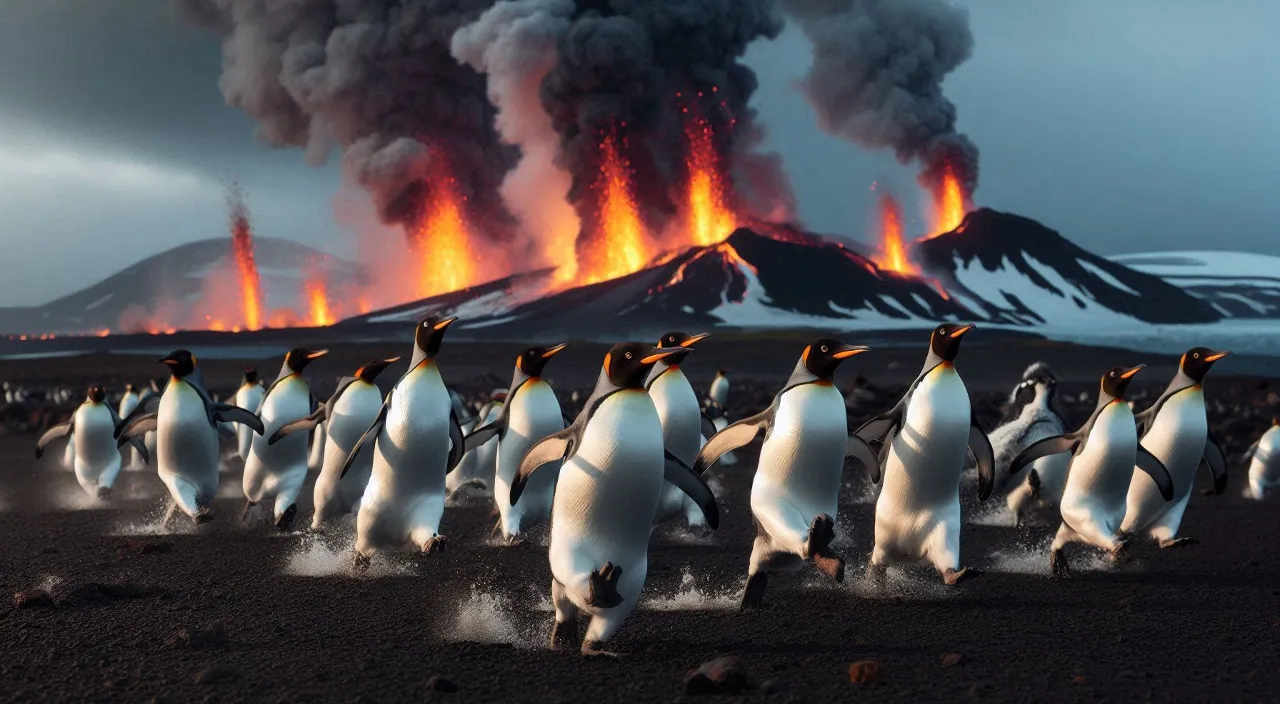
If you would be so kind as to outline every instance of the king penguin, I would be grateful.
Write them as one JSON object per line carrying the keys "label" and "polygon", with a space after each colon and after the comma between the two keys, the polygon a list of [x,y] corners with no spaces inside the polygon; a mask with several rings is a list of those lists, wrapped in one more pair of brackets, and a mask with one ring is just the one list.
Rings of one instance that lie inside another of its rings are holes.
{"label": "king penguin", "polygon": [[973,412],[968,392],[954,364],[963,337],[974,326],[943,324],[933,330],[923,369],[893,410],[869,420],[856,433],[866,441],[880,441],[889,447],[884,466],[884,485],[876,502],[874,544],[867,574],[878,583],[889,563],[927,563],[940,573],[946,585],[954,585],[981,572],[960,565],[960,512],[959,485],[965,468],[966,448],[977,462],[980,500],[987,500],[994,487],[994,454],[989,439]]}
{"label": "king penguin", "polygon": [[[706,403],[703,411],[704,415],[711,423],[710,432],[707,437],[708,439],[724,429],[728,426],[729,422],[725,414],[724,408],[715,403]],[[727,452],[718,459],[718,464],[722,466],[732,466],[737,464],[738,459],[734,452]]]}
{"label": "king penguin", "polygon": [[245,515],[259,502],[274,498],[273,517],[277,530],[290,531],[297,512],[296,501],[306,477],[308,453],[307,434],[295,434],[272,443],[275,433],[283,427],[309,416],[312,411],[313,397],[308,384],[301,372],[314,361],[329,351],[294,348],[287,353],[278,376],[263,396],[259,414],[265,429],[262,435],[254,437],[244,469],[242,485],[246,498]]}
{"label": "king penguin", "polygon": [[1115,368],[1105,373],[1101,379],[1099,399],[1095,410],[1083,427],[1072,433],[1042,439],[1022,452],[1010,466],[1010,472],[1017,472],[1039,458],[1058,453],[1071,453],[1066,485],[1060,505],[1062,521],[1051,548],[1050,563],[1054,577],[1068,577],[1070,571],[1063,552],[1066,545],[1073,542],[1085,543],[1106,551],[1116,560],[1127,547],[1127,540],[1119,535],[1126,511],[1126,495],[1136,466],[1153,480],[1166,502],[1173,498],[1174,488],[1169,472],[1158,459],[1139,444],[1135,418],[1124,397],[1131,380],[1145,365],[1140,365],[1129,369]]}
{"label": "king penguin", "polygon": [[[128,417],[139,404],[140,398],[133,384],[126,384],[124,392],[120,400],[117,411],[118,418]],[[145,445],[140,451],[137,446],[129,448],[126,452],[127,461],[125,468],[134,469],[141,468],[145,463],[143,456]]]}
{"label": "king penguin", "polygon": [[326,435],[322,466],[314,487],[314,511],[311,526],[313,531],[321,531],[327,523],[355,513],[372,471],[372,448],[367,448],[358,456],[345,477],[339,477],[346,458],[379,413],[384,398],[375,381],[380,372],[401,358],[371,360],[358,368],[353,375],[341,378],[330,398],[305,418],[280,427],[267,440],[271,446],[296,433],[311,433],[322,427]]}
{"label": "king penguin", "polygon": [[[659,341],[658,349],[671,349],[673,353],[655,363],[647,381],[646,386],[658,412],[663,430],[665,448],[687,465],[692,466],[707,439],[716,433],[715,427],[700,409],[696,393],[680,366],[698,343],[709,336],[705,333],[691,336],[682,332],[675,331],[664,334]],[[706,522],[696,504],[676,485],[664,482],[655,519],[655,525],[683,517],[691,531],[706,532]]]}
{"label": "king penguin", "polygon": [[567,345],[560,344],[549,347],[530,347],[517,356],[512,381],[497,416],[481,424],[465,440],[466,451],[477,451],[493,437],[497,437],[494,497],[499,514],[498,528],[507,544],[521,543],[524,532],[529,526],[546,520],[550,515],[559,467],[551,466],[543,469],[524,486],[521,503],[516,507],[510,500],[512,483],[515,479],[524,455],[534,444],[550,434],[563,430],[565,426],[563,411],[551,387],[542,377],[545,367],[554,356],[564,350]]}
{"label": "king penguin", "polygon": [[439,319],[432,317],[416,323],[413,352],[408,370],[388,392],[375,419],[347,456],[339,477],[347,475],[364,445],[372,444],[373,460],[371,475],[358,508],[355,565],[363,569],[377,550],[402,549],[408,542],[425,554],[443,550],[447,541],[438,533],[445,502],[444,488],[447,473],[457,466],[464,450],[460,425],[435,359],[440,350],[445,332],[457,319],[453,317]]}
{"label": "king penguin", "polygon": [[213,402],[205,389],[195,355],[181,348],[158,361],[168,366],[172,375],[159,399],[157,411],[146,412],[150,400],[144,399],[132,415],[123,421],[117,431],[119,445],[154,431],[156,439],[156,464],[159,476],[169,490],[173,499],[165,523],[178,508],[199,524],[211,519],[210,506],[217,492],[219,481],[219,440],[217,426],[218,422],[234,422],[249,426],[257,433],[263,433],[262,421],[254,414],[239,407]]}
{"label": "king penguin", "polygon": [[[258,376],[256,369],[248,368],[245,372],[240,386],[235,394],[234,401],[235,405],[257,415],[260,409],[265,390]],[[253,430],[242,423],[237,429],[237,453],[243,462],[247,460],[253,439]]]}
{"label": "king penguin", "polygon": [[708,398],[709,401],[722,409],[727,407],[727,401],[730,388],[730,383],[727,375],[727,371],[723,369],[718,369],[709,389]]}
{"label": "king penguin", "polygon": [[[42,435],[36,445],[36,458],[40,459],[46,445],[54,439],[70,435],[74,438],[77,448],[73,462],[73,469],[78,482],[87,494],[104,500],[108,499],[121,467],[121,454],[114,441],[114,435],[121,422],[114,408],[106,402],[106,392],[102,386],[94,385],[89,388],[85,401],[78,407],[69,421],[55,426]],[[146,462],[146,451],[140,439],[135,439],[131,444]]]}
{"label": "king penguin", "polygon": [[1272,419],[1272,424],[1249,449],[1245,454],[1250,460],[1246,497],[1256,500],[1264,500],[1268,491],[1280,486],[1280,417]]}
{"label": "king penguin", "polygon": [[[633,342],[615,344],[606,355],[594,390],[571,425],[537,442],[524,457],[510,489],[512,505],[518,505],[524,488],[538,471],[551,471],[560,464],[552,510],[549,556],[552,578],[551,597],[556,614],[550,642],[553,648],[579,647],[584,655],[606,654],[601,650],[633,610],[647,577],[649,536],[664,477],[693,496],[713,529],[719,525],[719,512],[710,489],[692,469],[664,450],[662,427],[651,397],[644,391],[644,381],[655,363],[674,352]],[[592,617],[584,638],[580,639],[577,618],[581,611]]]}
{"label": "king penguin", "polygon": [[1022,380],[1011,396],[1009,407],[1011,417],[990,434],[990,439],[995,456],[997,491],[1005,494],[1006,503],[1012,514],[1014,527],[1019,526],[1032,505],[1037,501],[1056,507],[1065,485],[1069,456],[1058,454],[1040,458],[1024,473],[1008,474],[1009,465],[1020,452],[1041,439],[1066,433],[1066,425],[1054,405],[1058,381],[1046,364],[1038,363],[1026,369]]}
{"label": "king penguin", "polygon": [[[464,455],[457,468],[446,476],[446,496],[451,500],[458,500],[474,491],[478,495],[492,494],[495,478],[498,438],[495,434],[477,447],[472,442],[472,449],[464,451]],[[502,414],[507,395],[507,388],[492,390],[487,401],[477,409],[475,418],[460,423],[464,438],[478,428],[497,420]],[[460,419],[468,412],[466,407],[455,403],[454,408]],[[501,529],[501,519],[494,523],[492,533],[496,535]],[[492,509],[497,512],[496,502]]]}
{"label": "king penguin", "polygon": [[1174,498],[1168,502],[1145,473],[1134,473],[1128,494],[1127,509],[1121,528],[1122,533],[1146,533],[1164,549],[1196,543],[1195,538],[1177,537],[1183,515],[1191,494],[1197,469],[1203,464],[1208,466],[1213,478],[1215,494],[1223,494],[1227,479],[1225,458],[1219,445],[1209,431],[1202,384],[1205,376],[1214,363],[1227,356],[1229,352],[1197,347],[1186,352],[1180,359],[1178,371],[1169,385],[1151,407],[1136,416],[1139,442],[1165,466],[1173,480]]}
{"label": "king penguin", "polygon": [[757,529],[741,606],[743,610],[762,607],[769,573],[795,570],[810,560],[820,571],[838,582],[843,581],[845,561],[832,551],[841,477],[846,457],[856,458],[878,482],[879,462],[865,441],[849,433],[844,398],[832,381],[840,362],[870,349],[822,337],[806,346],[786,384],[764,411],[731,424],[711,438],[697,456],[693,470],[702,474],[726,452],[745,445],[763,433],[764,440],[749,500]]}

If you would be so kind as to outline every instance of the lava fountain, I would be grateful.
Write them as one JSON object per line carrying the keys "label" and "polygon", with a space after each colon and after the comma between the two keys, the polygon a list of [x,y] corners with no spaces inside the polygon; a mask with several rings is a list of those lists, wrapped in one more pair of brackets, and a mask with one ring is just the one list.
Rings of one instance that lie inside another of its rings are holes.
{"label": "lava fountain", "polygon": [[917,273],[908,256],[908,248],[903,236],[903,222],[902,209],[897,200],[887,193],[881,193],[879,201],[880,238],[880,252],[876,259],[877,266],[883,270],[912,275]]}
{"label": "lava fountain", "polygon": [[943,176],[933,195],[934,201],[934,228],[935,234],[939,234],[952,231],[960,226],[968,209],[968,200],[951,164],[944,164]]}
{"label": "lava fountain", "polygon": [[423,298],[462,289],[476,283],[477,267],[471,244],[471,239],[464,213],[464,200],[458,193],[456,181],[442,158],[435,158],[438,177],[431,185],[431,191],[423,217],[417,230],[411,233],[409,240],[411,251],[418,264],[417,295]]}
{"label": "lava fountain", "polygon": [[229,195],[231,236],[234,256],[240,286],[242,315],[245,329],[256,330],[261,329],[262,307],[263,303],[260,278],[255,259],[252,229],[248,211],[241,192],[234,187]]}
{"label": "lava fountain", "polygon": [[304,283],[304,287],[308,302],[309,310],[309,325],[316,327],[331,326],[335,321],[328,299],[325,282],[321,275],[316,274],[308,277]]}
{"label": "lava fountain", "polygon": [[736,219],[733,212],[726,204],[726,188],[719,157],[713,143],[714,134],[709,123],[702,119],[690,122],[686,129],[688,148],[686,166],[688,173],[688,182],[686,187],[688,234],[692,244],[699,246],[713,245],[726,239],[735,229]]}
{"label": "lava fountain", "polygon": [[639,270],[651,259],[645,228],[632,192],[632,175],[629,165],[619,152],[616,136],[608,135],[601,140],[599,173],[594,188],[597,197],[598,211],[595,226],[598,230],[598,236],[580,244],[579,259],[580,283],[587,284],[617,278]]}

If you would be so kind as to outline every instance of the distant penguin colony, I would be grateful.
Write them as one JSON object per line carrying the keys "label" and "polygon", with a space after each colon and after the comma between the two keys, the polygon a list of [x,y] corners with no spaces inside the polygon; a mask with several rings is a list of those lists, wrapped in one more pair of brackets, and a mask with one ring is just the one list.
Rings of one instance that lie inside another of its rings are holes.
{"label": "distant penguin colony", "polygon": [[[671,331],[652,344],[622,341],[605,353],[591,394],[572,393],[572,414],[566,414],[546,374],[567,344],[529,346],[514,357],[509,387],[495,389],[473,405],[447,384],[439,363],[454,317],[430,317],[416,323],[408,368],[383,392],[376,381],[399,357],[372,358],[341,379],[327,401],[317,402],[303,373],[327,351],[292,348],[269,388],[248,368],[230,404],[216,402],[207,390],[194,353],[179,349],[158,361],[170,371],[168,380],[137,393],[131,384],[115,405],[97,384],[66,421],[43,432],[35,446],[38,459],[55,440],[66,438],[65,462],[87,495],[107,502],[122,465],[122,448],[130,465],[152,465],[171,496],[165,524],[181,514],[196,523],[207,522],[219,487],[222,440],[242,458],[246,515],[263,503],[277,531],[292,531],[307,472],[316,471],[311,532],[354,532],[352,563],[358,573],[384,550],[437,554],[450,545],[441,531],[442,514],[459,500],[492,502],[497,545],[519,545],[540,525],[549,533],[551,647],[600,656],[636,606],[648,576],[650,536],[662,525],[675,522],[702,535],[719,528],[722,513],[708,471],[737,472],[735,452],[761,440],[748,499],[756,536],[745,566],[741,610],[764,608],[770,576],[808,568],[836,583],[845,580],[846,556],[839,554],[840,496],[847,466],[865,472],[878,486],[867,575],[871,587],[880,586],[889,565],[925,565],[950,588],[981,574],[961,559],[961,488],[968,468],[974,467],[978,500],[998,497],[1019,527],[1036,505],[1056,508],[1060,521],[1048,555],[1053,577],[1070,577],[1067,546],[1084,545],[1119,560],[1136,536],[1166,548],[1195,544],[1179,531],[1200,469],[1206,468],[1216,494],[1226,490],[1227,458],[1209,429],[1204,378],[1229,353],[1197,346],[1181,356],[1174,378],[1149,408],[1135,414],[1127,392],[1144,365],[1111,368],[1100,377],[1093,414],[1072,432],[1056,406],[1059,380],[1043,362],[1027,368],[1002,409],[1003,419],[990,434],[982,427],[956,365],[961,343],[974,326],[946,323],[931,330],[923,366],[897,404],[851,430],[847,401],[833,380],[841,365],[871,349],[824,337],[804,344],[789,377],[765,408],[735,421],[727,417],[729,373],[720,368],[701,397],[684,369],[708,335]],[[1278,417],[1248,450],[1247,497],[1261,501],[1280,486],[1280,422]]]}

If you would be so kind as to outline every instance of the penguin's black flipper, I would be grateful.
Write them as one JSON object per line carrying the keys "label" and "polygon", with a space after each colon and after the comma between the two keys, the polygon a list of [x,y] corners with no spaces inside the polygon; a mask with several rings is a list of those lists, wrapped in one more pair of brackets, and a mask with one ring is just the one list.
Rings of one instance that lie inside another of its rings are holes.
{"label": "penguin's black flipper", "polygon": [[1208,466],[1213,478],[1215,495],[1220,495],[1225,491],[1227,482],[1227,468],[1224,453],[1211,432],[1207,438],[1203,461]]}
{"label": "penguin's black flipper", "polygon": [[1135,420],[1137,435],[1140,441],[1148,432],[1154,423],[1155,418],[1164,399],[1160,398],[1155,404],[1143,411],[1135,414]]}
{"label": "penguin's black flipper", "polygon": [[906,404],[900,403],[889,411],[867,421],[855,431],[855,435],[867,442],[885,442],[887,437],[893,432],[895,428],[901,425]]}
{"label": "penguin's black flipper", "polygon": [[971,424],[969,432],[968,448],[973,455],[976,461],[979,480],[979,499],[984,501],[990,497],[994,488],[995,480],[995,461],[994,452],[988,436],[980,424],[975,414],[971,414]]}
{"label": "penguin's black flipper", "polygon": [[1008,473],[1015,474],[1042,457],[1063,453],[1074,452],[1080,443],[1080,439],[1073,434],[1053,436],[1039,440],[1022,451],[1009,466]]}
{"label": "penguin's black flipper", "polygon": [[211,409],[211,417],[215,422],[236,423],[250,427],[256,434],[261,435],[265,432],[265,428],[260,418],[255,414],[237,406],[221,403],[215,403]]}
{"label": "penguin's black flipper", "polygon": [[145,415],[152,414],[158,411],[159,402],[161,397],[159,394],[154,394],[139,401],[138,405],[126,416],[117,423],[114,432],[114,437],[118,439],[127,427],[135,420]]}
{"label": "penguin's black flipper", "polygon": [[473,429],[463,440],[465,452],[470,452],[484,445],[495,436],[500,436],[505,427],[506,421],[506,415],[502,414],[491,422]]}
{"label": "penguin's black flipper", "polygon": [[717,462],[721,456],[753,441],[763,433],[767,433],[772,424],[776,405],[772,405],[758,414],[734,422],[715,434],[711,438],[701,450],[695,460],[693,471],[701,475]]}
{"label": "penguin's black flipper", "polygon": [[73,420],[53,426],[40,437],[35,448],[35,455],[36,459],[40,459],[43,455],[44,449],[48,444],[54,440],[70,435],[73,430],[74,424]]}
{"label": "penguin's black flipper", "polygon": [[717,430],[713,421],[704,413],[700,413],[701,425],[701,432],[703,436],[708,439],[712,438],[716,434]]}
{"label": "penguin's black flipper", "polygon": [[340,479],[344,478],[360,452],[366,444],[374,442],[384,426],[394,391],[394,387],[386,396],[378,415],[370,426],[353,447],[345,460],[340,472]]}
{"label": "penguin's black flipper", "polygon": [[879,459],[874,451],[867,442],[855,434],[850,434],[847,439],[845,457],[854,458],[866,469],[874,484],[879,484],[882,478],[882,473]]}
{"label": "penguin's black flipper", "polygon": [[512,506],[516,505],[530,476],[539,469],[558,460],[566,460],[575,452],[580,442],[585,422],[581,426],[576,423],[570,427],[547,436],[533,445],[524,455],[510,489],[510,502]]}
{"label": "penguin's black flipper", "polygon": [[1161,461],[1142,446],[1137,445],[1137,467],[1148,474],[1156,484],[1163,498],[1167,501],[1171,501],[1174,494],[1174,488],[1171,476]]}
{"label": "penguin's black flipper", "polygon": [[130,438],[128,441],[139,454],[145,464],[150,464],[150,456],[143,438],[135,436]]}
{"label": "penguin's black flipper", "polygon": [[142,437],[145,433],[157,430],[158,426],[158,414],[154,412],[135,416],[131,413],[129,417],[134,419],[131,421],[125,420],[117,429],[117,447],[121,447],[136,438]]}
{"label": "penguin's black flipper", "polygon": [[449,434],[450,446],[446,470],[446,474],[451,473],[460,463],[465,453],[465,445],[462,430],[456,412],[451,408],[449,422]]}
{"label": "penguin's black flipper", "polygon": [[268,446],[273,445],[288,435],[304,431],[310,431],[327,418],[327,405],[320,404],[310,415],[281,427],[268,439]]}
{"label": "penguin's black flipper", "polygon": [[670,452],[664,450],[665,455],[664,472],[664,479],[680,489],[699,506],[709,526],[713,529],[718,529],[720,516],[718,507],[715,497],[710,488],[699,474]]}

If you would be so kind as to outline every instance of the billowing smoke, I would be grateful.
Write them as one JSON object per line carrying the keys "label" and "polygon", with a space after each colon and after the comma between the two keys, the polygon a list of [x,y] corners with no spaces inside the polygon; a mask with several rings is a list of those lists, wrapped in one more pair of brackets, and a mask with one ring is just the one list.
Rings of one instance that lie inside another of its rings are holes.
{"label": "billowing smoke", "polygon": [[520,147],[520,162],[504,177],[500,192],[509,211],[516,216],[526,237],[544,244],[545,263],[568,265],[562,274],[573,277],[574,245],[580,226],[577,214],[567,200],[573,176],[556,163],[561,141],[540,101],[539,86],[557,63],[559,43],[568,32],[575,9],[573,0],[512,0],[500,2],[471,24],[462,27],[452,37],[452,54],[460,61],[487,75],[488,96],[497,109],[496,128],[504,143]]}
{"label": "billowing smoke", "polygon": [[973,142],[956,131],[956,106],[944,96],[941,85],[945,77],[970,57],[974,42],[968,23],[968,11],[945,0],[782,0],[786,12],[795,19],[813,44],[813,63],[801,86],[817,113],[822,130],[870,148],[891,148],[901,162],[921,164],[920,183],[936,193],[946,168],[951,169],[969,196],[976,187],[978,178],[978,151]]}
{"label": "billowing smoke", "polygon": [[431,197],[434,179],[451,178],[459,196],[470,205],[468,217],[477,233],[502,241],[510,231],[498,194],[498,184],[514,161],[515,150],[501,143],[493,125],[495,110],[486,96],[484,78],[469,66],[460,64],[449,51],[453,33],[492,5],[492,0],[293,0],[285,2],[254,0],[177,0],[187,16],[224,35],[221,89],[228,104],[242,109],[257,121],[259,137],[271,145],[303,147],[312,163],[321,164],[335,147],[341,149],[345,174],[370,193],[381,218],[389,224],[415,227]]}

